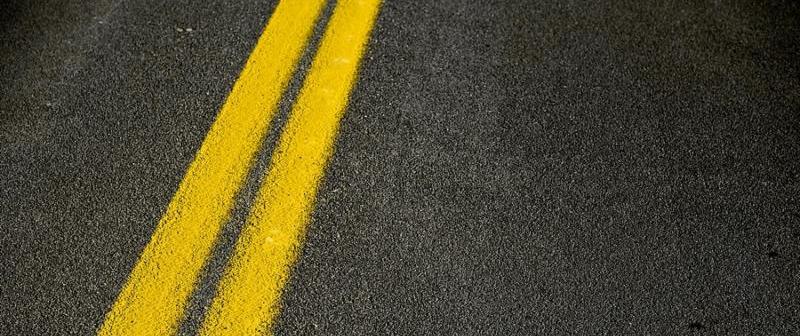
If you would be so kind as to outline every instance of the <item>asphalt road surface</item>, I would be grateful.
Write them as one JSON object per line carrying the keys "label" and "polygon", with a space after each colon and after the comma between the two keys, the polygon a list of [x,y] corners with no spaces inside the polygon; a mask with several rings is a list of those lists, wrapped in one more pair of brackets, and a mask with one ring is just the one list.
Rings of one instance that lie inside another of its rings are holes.
{"label": "asphalt road surface", "polygon": [[[275,335],[685,335],[800,335],[800,3],[788,1],[384,1],[369,38],[299,252],[283,291]],[[138,1],[9,1],[0,5],[0,335],[91,335],[98,330],[130,275],[276,7],[278,1]],[[272,154],[336,3],[326,4],[256,161],[179,323],[178,334],[193,335],[200,329]]]}

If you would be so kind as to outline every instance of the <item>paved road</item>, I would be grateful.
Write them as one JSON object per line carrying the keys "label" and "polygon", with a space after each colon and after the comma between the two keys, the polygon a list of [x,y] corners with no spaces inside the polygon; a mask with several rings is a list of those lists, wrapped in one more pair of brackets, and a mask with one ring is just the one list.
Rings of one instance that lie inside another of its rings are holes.
{"label": "paved road", "polygon": [[[517,1],[385,1],[375,24],[306,233],[304,246],[285,288],[275,334],[423,334],[560,335],[629,334],[794,335],[800,332],[800,26],[800,5],[789,1]],[[0,10],[0,322],[2,335],[89,335],[98,328],[125,283],[276,6],[276,1],[50,1],[5,3]],[[266,149],[259,157],[180,325],[181,335],[197,332],[243,222],[270,156]],[[303,81],[293,79],[263,146],[272,149]],[[329,3],[311,41],[315,46],[335,5]],[[309,71],[311,51],[300,59],[299,74]]]}

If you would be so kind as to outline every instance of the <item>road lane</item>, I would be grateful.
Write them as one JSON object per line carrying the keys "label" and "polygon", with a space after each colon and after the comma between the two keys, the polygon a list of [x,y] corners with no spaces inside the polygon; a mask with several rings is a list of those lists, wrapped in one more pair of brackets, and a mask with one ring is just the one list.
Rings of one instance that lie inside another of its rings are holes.
{"label": "road lane", "polygon": [[170,334],[176,331],[190,296],[223,226],[228,219],[236,196],[242,186],[277,108],[278,103],[302,53],[324,1],[301,1],[283,0],[277,7],[243,70],[199,150],[136,266],[97,333],[99,335],[159,335]]}
{"label": "road lane", "polygon": [[800,7],[786,2],[709,2],[657,1],[633,2],[562,1],[433,1],[385,2],[339,137],[300,258],[288,283],[276,334],[289,335],[482,335],[751,335],[794,335],[800,330],[798,273],[800,206],[798,177],[800,84],[796,79]]}
{"label": "road lane", "polygon": [[380,6],[380,0],[341,0],[337,3],[316,56],[273,156],[270,169],[255,200],[248,221],[239,238],[234,254],[201,330],[201,335],[245,335],[271,333],[279,308],[281,292],[292,265],[300,251],[305,230],[327,162],[332,153],[339,122],[345,110],[349,94],[356,79],[361,57],[366,46],[371,28]]}

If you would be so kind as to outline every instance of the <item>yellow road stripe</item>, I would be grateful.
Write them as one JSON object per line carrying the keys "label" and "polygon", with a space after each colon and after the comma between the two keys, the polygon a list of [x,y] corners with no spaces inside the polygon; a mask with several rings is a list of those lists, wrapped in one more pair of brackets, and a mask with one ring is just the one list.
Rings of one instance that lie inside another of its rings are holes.
{"label": "yellow road stripe", "polygon": [[282,287],[288,278],[291,266],[297,256],[325,165],[331,154],[338,126],[356,77],[359,63],[380,5],[380,0],[339,0],[306,80],[273,157],[270,169],[261,187],[245,227],[237,243],[235,251],[202,327],[200,335],[250,335],[271,332],[278,311]]}
{"label": "yellow road stripe", "polygon": [[202,268],[212,250],[216,238],[230,215],[236,193],[240,190],[276,109],[277,103],[286,87],[325,1],[321,0],[283,0],[276,8],[250,56],[243,70],[184,177],[177,191],[118,297],[98,331],[97,335],[161,335],[174,334]]}

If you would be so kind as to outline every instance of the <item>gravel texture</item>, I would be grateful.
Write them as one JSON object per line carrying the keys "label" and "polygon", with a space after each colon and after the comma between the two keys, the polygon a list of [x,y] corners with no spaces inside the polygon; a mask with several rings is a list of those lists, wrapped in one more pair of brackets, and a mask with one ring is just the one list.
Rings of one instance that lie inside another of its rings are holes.
{"label": "gravel texture", "polygon": [[[800,31],[800,4],[790,1],[386,1],[377,22],[308,231],[303,253],[287,286],[277,334],[610,335],[796,335],[800,333]],[[28,1],[11,0],[0,12],[0,335],[88,335],[98,326],[138,257],[274,7],[275,1]],[[194,331],[223,263],[220,256],[209,266],[182,332]],[[248,201],[246,192],[217,253],[228,251]],[[272,148],[277,128],[264,146]]]}

